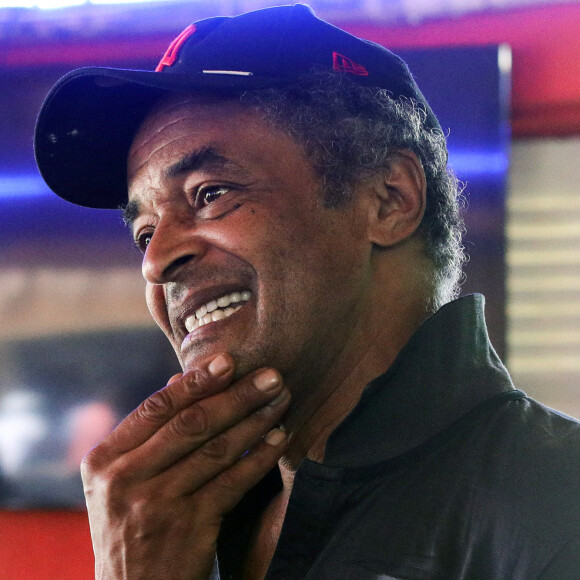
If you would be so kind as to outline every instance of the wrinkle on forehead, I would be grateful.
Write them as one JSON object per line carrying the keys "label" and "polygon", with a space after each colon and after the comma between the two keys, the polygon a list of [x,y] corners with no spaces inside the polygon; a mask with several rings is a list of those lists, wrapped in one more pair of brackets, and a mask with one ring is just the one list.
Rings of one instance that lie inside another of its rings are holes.
{"label": "wrinkle on forehead", "polygon": [[223,95],[219,95],[183,93],[168,93],[168,95],[157,100],[144,119],[138,132],[149,124],[155,124],[159,118],[167,114],[171,114],[177,109],[184,108],[196,107],[195,108],[225,105],[239,105],[240,108],[243,107],[237,98]]}
{"label": "wrinkle on forehead", "polygon": [[[140,159],[141,154],[152,141],[161,135],[165,131],[171,129],[172,126],[184,120],[185,116],[182,116],[165,125],[159,127],[157,131],[150,133],[145,129],[137,135],[129,152],[128,161],[127,165],[128,169],[127,173],[129,181],[144,166],[148,163],[151,158],[161,150],[169,145],[185,136],[185,133],[177,135],[171,139],[162,141],[157,147],[155,147]],[[140,139],[142,139],[143,143],[139,143]],[[136,165],[138,159],[140,164]]]}
{"label": "wrinkle on forehead", "polygon": [[[144,121],[135,138],[129,154],[128,167],[129,198],[134,198],[137,194],[141,199],[148,192],[147,197],[151,197],[154,191],[162,191],[166,182],[176,174],[180,177],[187,173],[179,169],[179,165],[191,170],[193,160],[203,151],[206,163],[211,160],[207,153],[212,150],[214,163],[220,158],[221,167],[240,176],[254,166],[265,168],[268,164],[271,144],[286,142],[288,147],[302,158],[304,169],[313,172],[319,178],[303,146],[284,130],[274,125],[260,115],[259,111],[232,98],[219,97],[210,99],[206,96],[180,94],[173,95],[158,102]],[[252,147],[246,146],[246,135],[249,143],[253,143]]]}
{"label": "wrinkle on forehead", "polygon": [[[136,132],[128,156],[128,174],[129,180],[154,155],[161,149],[182,137],[187,136],[187,131],[180,135],[176,135],[169,141],[165,141],[142,159],[138,166],[132,166],[139,155],[152,141],[163,133],[182,121],[187,120],[193,110],[208,109],[206,108],[230,106],[234,110],[241,111],[245,109],[237,99],[219,95],[211,95],[183,93],[172,93],[156,102]],[[181,109],[182,113],[176,116]]]}

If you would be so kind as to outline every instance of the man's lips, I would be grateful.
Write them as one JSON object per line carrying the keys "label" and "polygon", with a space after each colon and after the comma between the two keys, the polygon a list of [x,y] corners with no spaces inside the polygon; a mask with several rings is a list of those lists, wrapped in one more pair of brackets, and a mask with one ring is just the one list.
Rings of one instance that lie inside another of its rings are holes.
{"label": "man's lips", "polygon": [[185,320],[185,328],[189,334],[200,327],[226,318],[230,316],[240,308],[249,300],[251,293],[249,290],[231,292],[209,301],[197,309],[194,314],[188,316]]}

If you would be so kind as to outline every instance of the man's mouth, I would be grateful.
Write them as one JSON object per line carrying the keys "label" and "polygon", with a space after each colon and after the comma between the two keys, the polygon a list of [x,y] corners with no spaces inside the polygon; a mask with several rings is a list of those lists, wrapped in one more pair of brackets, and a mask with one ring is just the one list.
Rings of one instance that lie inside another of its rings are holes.
{"label": "man's mouth", "polygon": [[208,302],[196,310],[196,313],[186,318],[185,323],[186,330],[190,333],[201,326],[224,319],[230,316],[242,307],[244,303],[248,301],[251,295],[249,290],[238,292],[231,292]]}

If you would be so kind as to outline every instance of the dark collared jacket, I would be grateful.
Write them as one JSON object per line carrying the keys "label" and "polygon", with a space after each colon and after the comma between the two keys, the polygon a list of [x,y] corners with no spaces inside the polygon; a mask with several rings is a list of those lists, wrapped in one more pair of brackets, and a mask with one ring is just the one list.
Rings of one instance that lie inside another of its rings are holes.
{"label": "dark collared jacket", "polygon": [[[536,402],[514,388],[508,374],[489,342],[483,315],[483,296],[468,296],[446,306],[423,324],[386,373],[369,383],[358,404],[329,438],[324,464],[305,460],[298,470],[278,546],[267,576],[268,580],[367,580],[410,579],[465,580],[580,580],[580,424]],[[279,473],[275,470],[248,494],[224,522],[218,545],[219,579],[224,580],[239,578],[250,532],[260,512],[280,489]]]}

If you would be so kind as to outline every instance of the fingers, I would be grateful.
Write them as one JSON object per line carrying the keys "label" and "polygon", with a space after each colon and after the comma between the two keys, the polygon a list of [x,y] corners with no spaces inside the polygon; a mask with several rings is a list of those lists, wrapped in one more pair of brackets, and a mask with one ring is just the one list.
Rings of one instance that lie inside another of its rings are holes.
{"label": "fingers", "polygon": [[220,392],[230,384],[234,376],[235,364],[231,356],[225,353],[201,362],[198,368],[185,374],[178,374],[173,376],[165,387],[153,394],[144,401],[128,416],[121,423],[100,445],[101,453],[108,455],[120,455],[138,447],[145,442],[165,424],[183,409],[196,402]]}
{"label": "fingers", "polygon": [[168,385],[183,377],[183,373],[176,373],[178,374],[174,374],[167,382],[167,386]]}
{"label": "fingers", "polygon": [[[277,396],[264,406],[259,408],[217,435],[210,435],[205,442],[193,444],[195,450],[183,455],[178,462],[160,473],[155,484],[162,488],[170,495],[181,495],[191,493],[204,486],[218,475],[239,462],[249,463],[253,465],[249,472],[259,475],[258,479],[267,473],[280,457],[272,448],[278,446],[285,437],[285,433],[278,429],[271,430],[277,424],[288,407],[290,400],[290,392],[282,388]],[[245,481],[237,481],[237,488],[247,489]]]}
{"label": "fingers", "polygon": [[95,553],[96,569],[102,577],[120,577],[125,570],[130,570],[135,578],[158,578],[170,569],[193,578],[206,578],[215,556],[215,546],[224,513],[233,508],[243,495],[273,468],[287,446],[286,435],[276,427],[288,407],[291,393],[284,387],[281,375],[273,369],[259,369],[234,381],[235,365],[231,355],[219,355],[204,362],[193,372],[173,376],[165,387],[152,395],[122,422],[114,432],[86,456],[81,467]]}
{"label": "fingers", "polygon": [[223,514],[234,508],[246,492],[257,484],[276,464],[288,446],[288,438],[285,432],[278,428],[274,428],[253,448],[242,458],[237,461],[228,469],[223,471],[207,484],[195,493],[199,506],[207,506],[211,511]]}
{"label": "fingers", "polygon": [[[196,475],[190,471],[185,478],[194,486],[201,485],[235,461],[271,429],[280,418],[289,401],[289,393],[283,386],[281,375],[273,369],[262,369],[242,378],[225,390],[181,410],[146,441],[127,455],[126,460],[131,462],[134,476],[145,479],[153,478],[197,450],[196,461],[191,466]],[[182,473],[180,465],[178,471]]]}

